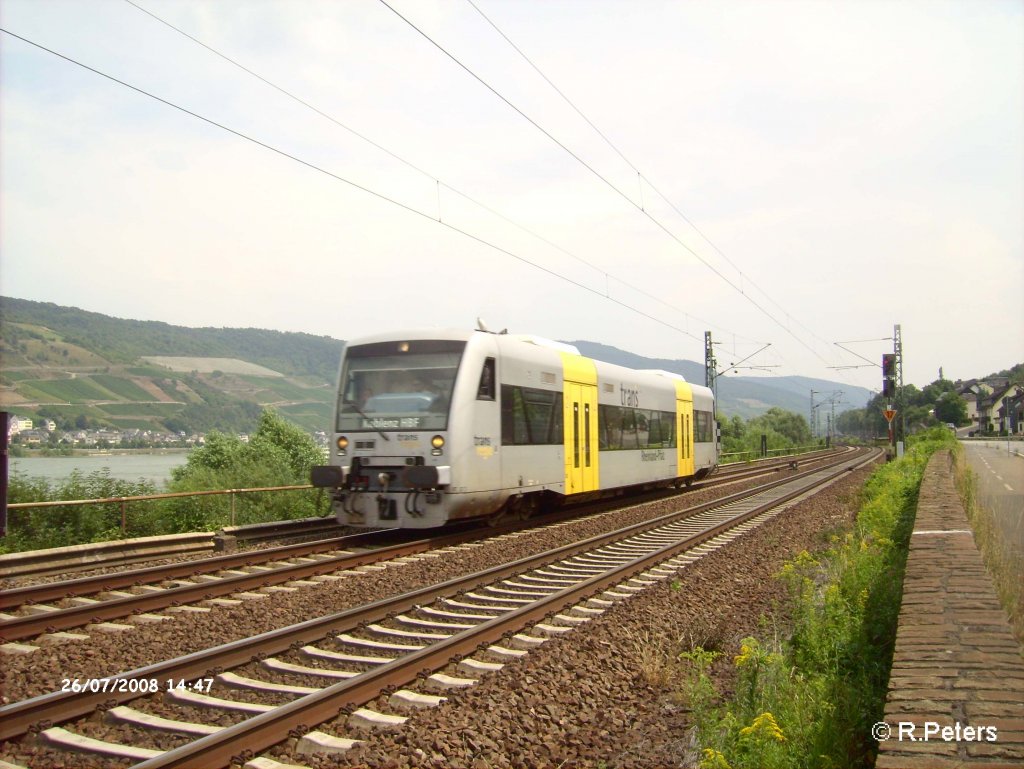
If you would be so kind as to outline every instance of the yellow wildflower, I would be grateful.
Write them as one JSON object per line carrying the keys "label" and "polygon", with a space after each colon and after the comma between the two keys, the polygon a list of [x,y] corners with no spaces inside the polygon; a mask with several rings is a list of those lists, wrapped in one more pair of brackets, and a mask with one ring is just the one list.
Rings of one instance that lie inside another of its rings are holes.
{"label": "yellow wildflower", "polygon": [[756,718],[751,725],[740,730],[741,737],[755,737],[763,735],[778,742],[784,742],[786,739],[783,732],[776,722],[773,716],[770,712],[764,712]]}
{"label": "yellow wildflower", "polygon": [[741,643],[740,654],[734,657],[734,663],[737,667],[741,667],[751,661],[757,651],[756,642],[753,638],[745,638]]}
{"label": "yellow wildflower", "polygon": [[704,756],[701,760],[699,765],[700,769],[731,769],[724,755],[720,751],[706,747],[703,752]]}

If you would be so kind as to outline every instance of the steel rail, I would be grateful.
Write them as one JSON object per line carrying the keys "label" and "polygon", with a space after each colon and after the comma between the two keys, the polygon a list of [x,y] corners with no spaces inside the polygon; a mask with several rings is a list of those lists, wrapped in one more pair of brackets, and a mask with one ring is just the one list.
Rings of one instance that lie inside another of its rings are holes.
{"label": "steel rail", "polygon": [[[244,664],[261,655],[271,655],[288,650],[296,643],[303,644],[366,622],[373,622],[436,598],[454,595],[580,552],[689,516],[744,499],[821,471],[851,461],[848,457],[821,468],[810,470],[675,512],[543,552],[473,574],[454,578],[438,585],[433,585],[326,616],[129,671],[109,676],[103,680],[124,679],[193,679],[202,677],[208,670]],[[34,725],[64,721],[90,713],[98,706],[111,703],[118,704],[138,698],[139,693],[83,692],[57,691],[0,707],[0,741],[26,734]]]}
{"label": "steel rail", "polygon": [[[680,552],[691,549],[735,527],[844,474],[860,463],[848,458],[839,464],[847,465],[812,483],[793,489],[689,537],[641,556],[625,564],[567,587],[552,595],[463,631],[356,677],[333,685],[135,765],[132,769],[184,769],[201,766],[211,769],[245,763],[257,753],[273,746],[291,733],[304,733],[314,725],[333,719],[340,713],[366,703],[380,695],[384,689],[408,684],[424,674],[445,667],[456,656],[469,654],[528,624],[625,580]],[[801,477],[824,472],[820,468]]]}
{"label": "steel rail", "polygon": [[[161,565],[85,577],[65,581],[26,586],[0,591],[0,611],[26,604],[86,595],[149,583],[256,564],[268,561],[304,556],[334,550],[373,544],[376,540],[401,531],[389,529],[258,550],[235,553],[172,564]],[[754,468],[746,467],[726,470],[692,485],[692,489],[706,488],[746,477],[751,477],[786,466],[783,460],[769,460],[770,464]],[[0,638],[7,638],[4,628],[16,630],[17,626],[0,622]],[[487,531],[487,535],[502,533],[504,528],[493,528]],[[27,632],[16,637],[25,638],[32,634]],[[122,613],[105,617],[126,615]]]}
{"label": "steel rail", "polygon": [[18,587],[0,591],[0,609],[31,603],[82,595],[133,586],[143,583],[177,578],[291,557],[296,557],[349,547],[375,544],[375,540],[382,537],[382,531],[373,531],[298,544],[286,545],[258,550],[250,550],[171,564],[166,564],[77,578],[71,580]]}
{"label": "steel rail", "polygon": [[[104,566],[120,566],[135,562],[174,557],[192,552],[175,547],[162,551],[153,544],[146,542],[144,552],[139,552],[139,543],[160,537],[140,538],[75,546],[75,554],[68,553],[68,548],[54,548],[51,552],[59,556],[52,565],[47,565],[49,549],[0,556],[0,567],[10,569],[9,578],[22,579],[97,568]],[[311,532],[339,526],[332,517],[328,518],[270,522],[228,527],[220,531],[240,541],[250,542],[303,536]],[[712,476],[688,484],[687,488],[705,488],[727,482],[728,478],[750,477],[785,466],[788,455],[780,457],[719,466]],[[110,503],[151,498],[143,496],[136,498],[110,498],[95,500],[60,501],[49,503],[17,503],[23,506],[56,506],[70,504]],[[76,581],[68,581],[68,594],[50,593],[33,599],[39,601],[74,595],[85,595],[86,586],[79,587]],[[228,492],[256,492],[294,488],[290,486],[273,486],[265,488],[222,489],[194,494],[220,494]],[[806,461],[818,461],[820,457],[835,454],[835,449],[798,455]],[[15,605],[14,600],[0,592],[0,609]],[[218,537],[217,532],[207,532],[210,544],[196,551],[213,550],[213,543]],[[105,584],[98,590],[111,590],[121,586]],[[195,493],[177,493],[169,496],[190,496]],[[257,531],[258,528],[272,530],[272,534]],[[100,575],[90,579],[100,580],[109,575]],[[25,565],[39,563],[35,568]],[[210,556],[211,561],[222,556]],[[79,560],[69,563],[69,558]],[[131,584],[123,581],[122,586]]]}
{"label": "steel rail", "polygon": [[[26,615],[0,621],[0,641],[7,642],[32,637],[41,633],[68,629],[92,622],[98,622],[232,594],[270,585],[296,580],[415,554],[442,547],[449,547],[478,539],[479,533],[474,530],[427,538],[359,553],[352,553],[319,559],[314,562],[283,565],[270,570],[222,577],[209,581],[120,598],[38,614]],[[365,543],[394,532],[375,531],[341,538],[351,547],[355,541]],[[333,547],[320,549],[338,549],[345,546],[337,542]],[[192,574],[205,572],[192,569]],[[248,561],[254,561],[251,553]],[[220,565],[218,569],[230,568]]]}

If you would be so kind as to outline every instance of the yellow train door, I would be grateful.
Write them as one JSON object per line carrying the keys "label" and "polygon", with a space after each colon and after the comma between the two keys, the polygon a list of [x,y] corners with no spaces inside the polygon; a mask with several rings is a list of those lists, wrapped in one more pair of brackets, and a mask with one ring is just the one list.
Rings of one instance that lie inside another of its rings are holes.
{"label": "yellow train door", "polygon": [[692,393],[689,386],[677,382],[677,446],[678,476],[683,477],[691,476],[695,473],[694,452],[694,423]]}
{"label": "yellow train door", "polygon": [[573,494],[596,490],[598,486],[597,386],[569,381],[565,381],[564,402],[565,464],[566,494]]}

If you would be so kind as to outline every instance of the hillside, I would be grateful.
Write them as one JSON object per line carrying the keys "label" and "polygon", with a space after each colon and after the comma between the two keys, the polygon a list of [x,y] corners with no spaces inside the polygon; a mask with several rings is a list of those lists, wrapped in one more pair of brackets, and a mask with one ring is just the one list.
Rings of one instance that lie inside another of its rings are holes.
{"label": "hillside", "polygon": [[327,337],[256,329],[186,328],[159,322],[126,320],[58,305],[0,297],[0,407],[33,418],[45,417],[76,426],[107,426],[128,429],[205,432],[211,429],[244,433],[253,430],[262,407],[270,406],[308,430],[324,430],[330,421],[333,386],[343,342]]}
{"label": "hillside", "polygon": [[[153,321],[125,320],[75,308],[0,296],[0,324],[3,328],[4,352],[8,351],[8,322],[29,326],[41,326],[50,330],[70,346],[84,349],[114,364],[134,363],[144,356],[188,356],[242,359],[291,376],[312,377],[321,382],[331,381],[336,377],[342,342],[329,337],[249,328],[189,328]],[[5,367],[19,365],[16,358],[5,362]]]}
{"label": "hillside", "polygon": [[[151,321],[126,320],[54,304],[0,297],[0,408],[34,419],[45,417],[67,425],[194,433],[216,429],[232,432],[252,431],[262,407],[272,406],[284,416],[310,431],[328,429],[331,416],[334,383],[343,342],[329,337],[257,329],[189,328]],[[764,378],[720,377],[718,387],[722,414],[749,418],[776,407],[806,415],[812,388],[822,393],[844,390],[843,404],[836,411],[865,405],[869,391],[822,380],[793,377]],[[662,369],[679,373],[692,382],[704,383],[704,365],[690,361],[646,358],[595,342],[572,342],[586,356],[637,369]]]}

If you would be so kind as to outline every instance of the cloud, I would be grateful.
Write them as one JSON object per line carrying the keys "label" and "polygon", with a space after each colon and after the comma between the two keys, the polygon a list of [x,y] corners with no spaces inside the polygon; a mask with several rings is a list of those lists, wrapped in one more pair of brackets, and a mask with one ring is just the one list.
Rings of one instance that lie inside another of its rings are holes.
{"label": "cloud", "polygon": [[[1020,306],[1024,150],[1021,9],[1012,3],[725,2],[716,4],[591,2],[485,3],[480,6],[630,159],[627,164],[466,4],[409,2],[396,6],[601,175],[599,179],[381,5],[146,1],[144,5],[426,171],[411,168],[122,3],[6,2],[5,25],[420,212],[407,210],[10,40],[2,48],[1,282],[4,292],[125,316],[196,325],[252,325],[346,336],[416,325],[470,326],[480,313],[495,325],[560,338],[588,338],[658,357],[702,357],[705,329],[744,355],[771,341],[762,359],[782,364],[777,373],[834,376],[827,367],[849,359],[832,342],[891,334],[893,322],[905,324],[909,380],[929,382],[941,364],[965,377],[1012,365],[1024,344]],[[536,238],[453,193],[448,184],[541,235]],[[995,327],[1005,328],[1005,350],[977,343]],[[710,245],[660,197],[657,188],[713,240]],[[522,259],[518,259],[432,221],[438,217]],[[851,372],[857,384],[874,385],[875,371]]]}

